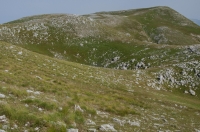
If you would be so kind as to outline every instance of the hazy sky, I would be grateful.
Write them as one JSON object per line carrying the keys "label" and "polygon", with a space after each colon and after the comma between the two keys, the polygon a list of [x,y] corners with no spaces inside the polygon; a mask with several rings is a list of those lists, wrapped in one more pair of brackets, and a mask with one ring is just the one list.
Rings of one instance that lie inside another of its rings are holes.
{"label": "hazy sky", "polygon": [[130,9],[143,8],[157,6],[168,6],[174,9],[185,16],[189,18],[191,18],[200,19],[200,0],[0,0],[0,23],[3,23],[17,19],[27,16],[42,14],[57,13],[77,14],[79,15],[83,14],[87,14],[102,11],[108,11],[123,10]]}

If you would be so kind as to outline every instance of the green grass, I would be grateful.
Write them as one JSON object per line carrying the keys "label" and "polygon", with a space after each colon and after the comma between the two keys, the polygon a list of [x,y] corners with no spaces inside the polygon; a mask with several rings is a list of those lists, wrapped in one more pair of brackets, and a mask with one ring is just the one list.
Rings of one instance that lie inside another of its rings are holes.
{"label": "green grass", "polygon": [[[127,71],[107,69],[88,66],[56,59],[29,51],[16,46],[11,49],[8,48],[12,45],[2,42],[1,41],[0,56],[1,65],[0,70],[0,93],[6,95],[6,99],[1,99],[0,115],[5,115],[11,124],[18,124],[18,130],[22,130],[24,125],[28,122],[31,124],[25,128],[32,131],[37,127],[39,127],[41,131],[64,131],[68,128],[74,128],[74,123],[76,123],[76,128],[85,131],[87,130],[85,123],[88,118],[96,122],[96,129],[102,124],[112,122],[112,117],[125,118],[133,120],[137,117],[142,120],[146,116],[148,121],[156,123],[156,121],[151,120],[147,115],[155,116],[153,113],[166,113],[169,115],[165,118],[176,118],[178,127],[183,121],[177,117],[179,116],[186,117],[185,122],[188,128],[193,127],[189,125],[192,119],[195,123],[199,118],[193,115],[200,110],[199,105],[199,98],[188,95],[184,95],[179,92],[175,92],[157,91],[152,89],[148,91],[145,82],[145,78],[139,81],[139,85],[135,83],[136,77],[134,76],[137,71]],[[102,117],[97,114],[97,110],[108,113],[108,119],[102,122]],[[125,131],[131,131],[132,128],[127,125],[127,127],[121,127],[117,124],[115,124],[115,128],[124,130]],[[84,112],[76,111],[74,109],[75,105],[79,105]],[[174,106],[174,104],[181,105],[187,107],[179,112],[180,108]],[[151,78],[151,74],[145,72],[146,79]],[[171,107],[175,107],[173,111],[177,114],[170,113]],[[169,130],[175,130],[176,128],[170,126]],[[22,51],[24,55],[19,55],[18,51]],[[128,92],[131,88],[135,92]],[[40,92],[40,94],[35,94],[36,90]],[[164,109],[160,109],[161,105],[164,105]],[[34,91],[28,94],[27,90]],[[173,55],[173,50],[168,53]],[[148,127],[144,123],[142,127]],[[150,130],[156,130],[153,126]],[[117,47],[117,43],[112,43]],[[40,107],[42,111],[39,110]]]}

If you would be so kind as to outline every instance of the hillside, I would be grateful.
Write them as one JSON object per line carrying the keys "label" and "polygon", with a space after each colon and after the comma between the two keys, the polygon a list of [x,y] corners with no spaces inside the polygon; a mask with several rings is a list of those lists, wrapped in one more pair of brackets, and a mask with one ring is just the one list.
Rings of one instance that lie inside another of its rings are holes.
{"label": "hillside", "polygon": [[107,131],[126,131],[200,131],[200,127],[199,123],[200,117],[200,82],[200,27],[174,10],[168,7],[151,7],[153,8],[138,9],[122,11],[102,12],[80,16],[68,14],[49,14],[26,17],[0,25],[0,126],[0,131],[66,131],[71,128],[77,129],[80,131]]}
{"label": "hillside", "polygon": [[[200,27],[168,7],[155,7],[157,8],[152,8],[133,10],[114,12],[104,12],[80,16],[65,14],[56,14],[42,15],[27,17],[1,25],[0,28],[0,40],[16,44],[29,50],[57,58],[80,63],[100,67],[106,67],[118,69],[135,69],[135,65],[141,61],[141,59],[145,59],[156,52],[161,52],[157,54],[161,56],[164,51],[160,51],[160,45],[178,45],[180,46],[198,44],[200,40]],[[140,49],[145,49],[153,49],[145,52]],[[136,52],[140,50],[140,54]],[[135,59],[135,62],[130,61]]]}
{"label": "hillside", "polygon": [[149,87],[146,82],[150,81],[151,77],[148,73],[142,70],[132,71],[123,71],[92,67],[80,64],[55,59],[32,52],[4,42],[0,42],[0,58],[1,64],[0,71],[0,119],[0,128],[9,131],[23,131],[27,130],[34,131],[66,131],[66,129],[75,128],[80,131],[97,130],[103,129],[103,124],[110,126],[110,130],[133,131],[146,131],[147,129],[151,131],[162,130],[176,131],[177,130],[191,131],[200,130],[199,121],[200,107],[199,97],[194,97],[189,94],[172,93],[165,90],[155,90]]}

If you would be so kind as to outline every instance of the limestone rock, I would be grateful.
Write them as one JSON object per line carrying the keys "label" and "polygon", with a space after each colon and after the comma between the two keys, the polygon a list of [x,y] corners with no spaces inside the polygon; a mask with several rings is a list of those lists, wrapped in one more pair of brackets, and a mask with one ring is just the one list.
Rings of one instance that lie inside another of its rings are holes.
{"label": "limestone rock", "polygon": [[132,126],[136,126],[140,127],[140,122],[136,121],[130,122],[132,121],[128,121],[128,124]]}
{"label": "limestone rock", "polygon": [[195,96],[195,90],[194,92],[191,88],[189,91],[191,95]]}
{"label": "limestone rock", "polygon": [[0,132],[7,132],[4,130],[0,129]]}
{"label": "limestone rock", "polygon": [[127,122],[125,120],[121,120],[116,118],[113,118],[113,121],[117,123],[121,126],[125,126],[123,125]]}
{"label": "limestone rock", "polygon": [[109,131],[116,132],[118,130],[115,130],[113,126],[109,124],[104,124],[100,126],[99,130],[104,131]]}
{"label": "limestone rock", "polygon": [[87,125],[95,125],[97,124],[93,121],[89,119],[87,119],[86,124]]}
{"label": "limestone rock", "polygon": [[79,105],[75,105],[75,111],[78,111],[83,112],[83,111]]}
{"label": "limestone rock", "polygon": [[1,115],[3,116],[0,116],[0,124],[1,122],[6,123],[7,121],[7,119],[5,115]]}
{"label": "limestone rock", "polygon": [[5,98],[6,96],[4,94],[0,94],[0,98]]}
{"label": "limestone rock", "polygon": [[78,132],[78,129],[70,128],[72,129],[68,129],[67,132]]}

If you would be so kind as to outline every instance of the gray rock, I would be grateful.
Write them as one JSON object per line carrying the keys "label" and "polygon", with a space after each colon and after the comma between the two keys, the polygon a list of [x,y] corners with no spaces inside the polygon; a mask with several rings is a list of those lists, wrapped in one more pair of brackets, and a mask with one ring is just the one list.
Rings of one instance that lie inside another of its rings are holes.
{"label": "gray rock", "polygon": [[78,132],[78,129],[70,128],[72,129],[67,129],[67,132]]}
{"label": "gray rock", "polygon": [[131,122],[130,120],[128,123],[128,124],[132,126],[136,126],[140,127],[140,122],[136,121]]}
{"label": "gray rock", "polygon": [[194,92],[191,88],[189,91],[191,95],[195,96],[195,90]]}
{"label": "gray rock", "polygon": [[75,111],[78,111],[83,112],[83,111],[79,105],[75,105]]}
{"label": "gray rock", "polygon": [[100,126],[99,130],[104,131],[109,131],[116,132],[118,130],[115,130],[113,126],[109,124],[104,124]]}
{"label": "gray rock", "polygon": [[7,118],[5,117],[7,116],[3,115],[1,117],[0,115],[0,120],[3,120]]}
{"label": "gray rock", "polygon": [[97,124],[93,121],[89,119],[87,119],[86,124],[87,125],[95,125]]}
{"label": "gray rock", "polygon": [[159,80],[159,84],[163,84],[164,80],[164,79],[163,75],[159,75],[158,80]]}
{"label": "gray rock", "polygon": [[4,94],[0,94],[0,98],[5,98],[6,96]]}
{"label": "gray rock", "polygon": [[113,121],[117,123],[121,126],[125,126],[123,125],[127,122],[125,120],[121,120],[116,118],[113,118]]}
{"label": "gray rock", "polygon": [[4,130],[0,129],[0,132],[7,132]]}

